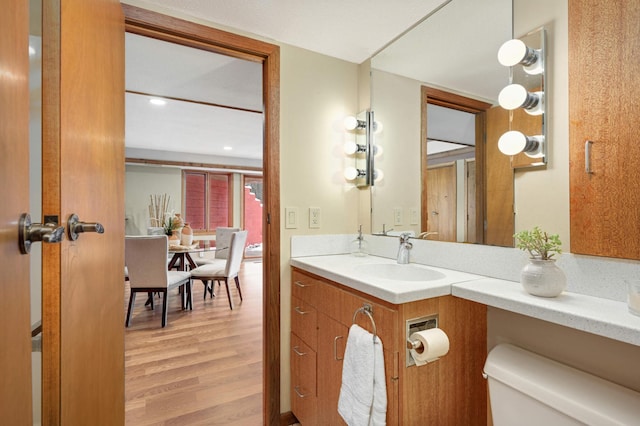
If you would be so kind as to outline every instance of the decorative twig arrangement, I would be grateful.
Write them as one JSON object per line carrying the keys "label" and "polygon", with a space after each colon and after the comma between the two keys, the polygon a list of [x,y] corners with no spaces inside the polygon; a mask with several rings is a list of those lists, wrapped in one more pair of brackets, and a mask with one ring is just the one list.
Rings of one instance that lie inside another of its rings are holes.
{"label": "decorative twig arrangement", "polygon": [[166,194],[160,195],[150,195],[149,216],[150,214],[150,225],[154,227],[165,227],[165,222],[166,216],[168,209],[170,200],[170,196]]}

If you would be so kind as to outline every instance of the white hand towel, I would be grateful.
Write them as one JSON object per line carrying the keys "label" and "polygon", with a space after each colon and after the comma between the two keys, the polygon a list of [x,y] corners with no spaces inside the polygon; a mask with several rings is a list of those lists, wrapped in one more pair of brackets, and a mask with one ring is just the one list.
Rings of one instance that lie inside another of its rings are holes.
{"label": "white hand towel", "polygon": [[342,375],[342,382],[338,404],[338,412],[349,426],[377,426],[386,424],[386,417],[387,401],[382,341],[376,336],[375,345],[373,335],[359,326],[354,324],[350,328],[345,351]]}

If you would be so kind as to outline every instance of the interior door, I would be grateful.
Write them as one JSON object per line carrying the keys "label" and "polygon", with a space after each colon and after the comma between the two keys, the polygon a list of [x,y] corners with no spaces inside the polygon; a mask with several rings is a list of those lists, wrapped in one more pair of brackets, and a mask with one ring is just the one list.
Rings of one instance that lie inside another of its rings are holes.
{"label": "interior door", "polygon": [[32,423],[31,395],[31,365],[29,257],[21,254],[18,247],[18,220],[21,214],[29,211],[29,142],[28,138],[29,96],[28,79],[29,75],[28,48],[28,2],[21,0],[8,0],[3,2],[0,18],[0,180],[3,186],[0,207],[0,267],[4,274],[0,282],[0,339],[2,346],[0,353],[0,374],[2,384],[0,388],[0,417],[4,424],[17,425]]}
{"label": "interior door", "polygon": [[456,242],[456,217],[457,213],[456,206],[456,167],[455,163],[447,163],[449,164],[440,165],[429,168],[427,172],[427,192],[428,224],[427,230],[430,232],[438,232],[438,234],[429,238],[434,240]]}
{"label": "interior door", "polygon": [[91,424],[124,425],[124,277],[124,17],[118,0],[43,0],[43,215],[66,226],[71,215],[75,213],[82,222],[103,224],[104,234],[82,232],[75,241],[68,237],[60,244],[43,246],[43,423],[68,425]]}

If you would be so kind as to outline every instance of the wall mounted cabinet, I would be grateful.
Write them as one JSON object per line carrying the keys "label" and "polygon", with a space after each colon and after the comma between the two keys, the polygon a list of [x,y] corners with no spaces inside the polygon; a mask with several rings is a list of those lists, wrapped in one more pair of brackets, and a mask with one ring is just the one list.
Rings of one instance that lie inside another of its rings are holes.
{"label": "wall mounted cabinet", "polygon": [[640,146],[638,139],[640,124],[640,33],[640,3],[633,1],[604,2],[593,0],[569,0],[569,80],[570,158],[571,253],[633,259],[640,259]]}

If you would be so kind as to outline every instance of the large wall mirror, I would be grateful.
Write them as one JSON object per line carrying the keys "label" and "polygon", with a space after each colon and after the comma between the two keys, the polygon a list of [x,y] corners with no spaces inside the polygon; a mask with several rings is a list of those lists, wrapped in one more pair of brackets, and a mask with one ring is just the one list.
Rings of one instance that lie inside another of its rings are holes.
{"label": "large wall mirror", "polygon": [[[512,38],[513,0],[451,0],[377,54],[371,59],[371,106],[376,114],[376,119],[384,124],[384,130],[376,136],[376,143],[383,147],[383,153],[376,161],[376,166],[384,172],[385,179],[372,187],[372,233],[393,229],[392,233],[412,231],[417,235],[428,232],[428,239],[509,246],[513,244],[513,171],[506,156],[494,153],[501,128],[508,126],[508,114],[497,105],[499,91],[509,82],[509,71],[498,63],[496,53],[503,42]],[[496,172],[510,183],[510,190],[503,191],[494,181]]]}

